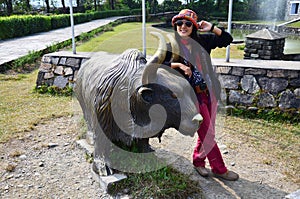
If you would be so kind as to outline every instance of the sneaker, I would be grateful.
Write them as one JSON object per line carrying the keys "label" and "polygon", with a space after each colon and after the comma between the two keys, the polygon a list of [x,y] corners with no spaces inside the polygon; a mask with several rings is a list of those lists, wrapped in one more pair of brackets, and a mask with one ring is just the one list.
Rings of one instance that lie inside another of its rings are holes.
{"label": "sneaker", "polygon": [[214,176],[220,178],[230,181],[235,181],[239,179],[239,175],[236,173],[232,171],[229,171],[229,169],[226,173],[222,174],[218,174],[214,173]]}
{"label": "sneaker", "polygon": [[206,168],[204,167],[195,167],[196,171],[203,177],[207,177],[209,174]]}

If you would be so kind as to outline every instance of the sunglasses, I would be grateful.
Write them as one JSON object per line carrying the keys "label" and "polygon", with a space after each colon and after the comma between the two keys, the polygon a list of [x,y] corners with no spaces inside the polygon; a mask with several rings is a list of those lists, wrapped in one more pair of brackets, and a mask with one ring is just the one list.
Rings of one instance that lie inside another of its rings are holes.
{"label": "sunglasses", "polygon": [[174,23],[178,26],[182,26],[184,24],[188,27],[190,27],[194,24],[192,22],[188,21],[185,22],[181,20],[179,20]]}

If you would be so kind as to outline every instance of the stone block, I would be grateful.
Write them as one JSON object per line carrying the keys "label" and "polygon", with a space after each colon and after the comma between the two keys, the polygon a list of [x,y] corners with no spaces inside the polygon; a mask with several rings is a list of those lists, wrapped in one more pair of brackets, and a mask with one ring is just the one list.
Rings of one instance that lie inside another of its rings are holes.
{"label": "stone block", "polygon": [[55,76],[53,72],[48,72],[44,74],[44,79],[50,79],[55,77],[53,76]]}
{"label": "stone block", "polygon": [[263,48],[261,49],[268,50],[272,50],[272,46],[263,46]]}
{"label": "stone block", "polygon": [[272,59],[271,56],[261,56],[261,59],[265,60],[269,60]]}
{"label": "stone block", "polygon": [[249,48],[245,46],[244,51],[245,52],[249,52]]}
{"label": "stone block", "polygon": [[254,42],[252,43],[257,44],[262,44],[262,41],[258,39],[256,39],[252,41]]}
{"label": "stone block", "polygon": [[286,77],[285,71],[283,70],[267,70],[267,77],[271,77],[272,78],[273,77],[278,78],[282,78]]}
{"label": "stone block", "polygon": [[216,73],[223,74],[230,74],[230,73],[232,69],[232,67],[227,67],[223,66],[225,67],[219,66],[217,66],[216,69]]}
{"label": "stone block", "polygon": [[264,51],[262,50],[259,50],[258,49],[257,54],[261,55],[264,55]]}
{"label": "stone block", "polygon": [[67,58],[65,65],[67,66],[71,66],[74,67],[79,68],[80,64],[80,59],[76,58]]}
{"label": "stone block", "polygon": [[285,90],[287,91],[283,91],[280,95],[279,102],[279,108],[283,109],[296,108],[300,108],[300,100],[298,100],[293,92],[289,90]]}
{"label": "stone block", "polygon": [[249,106],[253,104],[254,96],[249,94],[242,94],[240,100],[240,104]]}
{"label": "stone block", "polygon": [[269,55],[270,57],[273,53],[273,52],[268,50],[264,50],[263,53],[265,55]]}
{"label": "stone block", "polygon": [[247,38],[246,41],[246,45],[249,45],[254,43],[254,40],[250,39]]}
{"label": "stone block", "polygon": [[94,172],[93,169],[91,169],[92,175],[95,181],[99,183],[100,187],[106,192],[110,192],[111,186],[127,178],[127,176],[123,174],[119,173],[114,174],[107,176],[101,176]]}
{"label": "stone block", "polygon": [[59,63],[59,57],[51,57],[51,63],[55,65],[58,65]]}
{"label": "stone block", "polygon": [[221,75],[220,78],[221,84],[222,84],[224,88],[231,89],[238,89],[239,85],[240,77],[231,75]]}
{"label": "stone block", "polygon": [[230,90],[228,99],[230,104],[236,105],[234,104],[239,104],[241,96],[241,93],[237,91],[233,90]]}
{"label": "stone block", "polygon": [[230,104],[239,105],[246,105],[250,106],[253,102],[254,98],[254,96],[247,94],[242,94],[240,91],[230,90],[229,94],[229,98],[228,99]]}
{"label": "stone block", "polygon": [[291,79],[289,85],[290,83],[290,86],[298,88],[296,87],[300,87],[300,78],[294,78],[296,79]]}
{"label": "stone block", "polygon": [[252,58],[259,58],[259,55],[257,54],[253,54],[253,53],[249,56]]}
{"label": "stone block", "polygon": [[42,62],[39,68],[39,71],[46,72],[51,72],[52,70],[52,64],[48,63],[46,63]]}
{"label": "stone block", "polygon": [[255,54],[259,51],[256,49],[248,49],[248,51],[251,55],[252,53]]}
{"label": "stone block", "polygon": [[66,67],[64,70],[64,75],[67,76],[73,75],[73,71],[71,67]]}
{"label": "stone block", "polygon": [[264,45],[268,45],[271,46],[275,44],[275,41],[267,40],[265,40],[264,43]]}
{"label": "stone block", "polygon": [[60,75],[64,75],[64,70],[63,66],[56,66],[54,72],[55,74]]}
{"label": "stone block", "polygon": [[46,74],[42,71],[39,71],[38,74],[36,82],[36,85],[39,86],[44,84],[44,74]]}
{"label": "stone block", "polygon": [[49,56],[43,56],[41,60],[42,63],[51,63],[51,57]]}
{"label": "stone block", "polygon": [[295,93],[296,98],[300,98],[300,88],[298,88],[294,90],[294,95]]}
{"label": "stone block", "polygon": [[248,75],[252,75],[256,76],[257,75],[262,76],[266,74],[266,70],[264,69],[249,68],[247,68],[246,70],[245,68],[245,73],[243,74]]}
{"label": "stone block", "polygon": [[288,85],[288,81],[286,79],[280,78],[271,78],[263,77],[258,79],[259,86],[265,91],[269,92],[276,95],[280,92],[286,89]]}
{"label": "stone block", "polygon": [[271,107],[275,107],[277,106],[276,101],[273,95],[267,92],[268,93],[261,93],[258,98],[258,101],[257,106],[260,107],[264,108]]}
{"label": "stone block", "polygon": [[240,67],[233,67],[232,70],[231,74],[237,76],[243,76],[244,74],[245,69]]}
{"label": "stone block", "polygon": [[53,84],[54,85],[60,88],[65,88],[67,86],[68,82],[68,78],[62,77],[64,76],[58,76],[56,77],[55,78]]}
{"label": "stone block", "polygon": [[66,62],[67,58],[65,57],[61,57],[58,64],[61,65],[65,66],[66,64]]}
{"label": "stone block", "polygon": [[261,44],[257,44],[253,46],[253,49],[262,49],[263,46]]}
{"label": "stone block", "polygon": [[45,79],[43,84],[48,86],[52,86],[54,81],[54,79],[52,78],[48,79]]}
{"label": "stone block", "polygon": [[252,75],[245,75],[241,80],[241,85],[242,89],[248,93],[252,94],[257,93],[260,89],[260,88],[257,82],[255,77]]}

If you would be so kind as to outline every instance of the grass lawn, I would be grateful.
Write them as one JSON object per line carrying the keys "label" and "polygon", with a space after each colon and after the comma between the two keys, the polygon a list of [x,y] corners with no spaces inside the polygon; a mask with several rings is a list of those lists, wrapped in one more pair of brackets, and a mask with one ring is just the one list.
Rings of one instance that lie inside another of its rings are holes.
{"label": "grass lawn", "polygon": [[62,97],[38,94],[33,92],[34,87],[37,76],[37,69],[31,73],[27,74],[10,75],[6,75],[0,74],[0,121],[0,142],[6,141],[10,137],[14,135],[19,132],[29,131],[36,125],[45,119],[48,120],[54,117],[66,116],[72,114],[72,99],[69,97]]}
{"label": "grass lawn", "polygon": [[[125,23],[115,27],[113,31],[109,31],[102,34],[98,37],[92,38],[91,40],[84,43],[76,48],[78,52],[89,52],[104,51],[114,53],[120,53],[129,48],[134,48],[138,49],[142,51],[143,49],[142,32],[142,28],[141,23],[135,22],[130,23]],[[147,54],[151,55],[155,52],[158,45],[158,40],[149,33],[152,31],[158,31],[162,33],[165,37],[167,39],[166,35],[169,33],[173,34],[173,31],[169,29],[160,29],[152,27],[153,23],[147,23],[146,30],[146,46]],[[240,48],[244,44],[233,44],[230,48],[230,57],[236,59],[242,59],[244,52]],[[214,50],[213,49],[211,56],[214,58],[226,58],[226,48],[219,48]]]}

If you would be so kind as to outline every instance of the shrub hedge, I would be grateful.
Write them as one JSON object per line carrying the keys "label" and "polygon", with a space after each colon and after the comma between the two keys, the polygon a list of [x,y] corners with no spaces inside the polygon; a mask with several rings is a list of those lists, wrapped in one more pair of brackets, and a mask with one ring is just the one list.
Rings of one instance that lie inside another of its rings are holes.
{"label": "shrub hedge", "polygon": [[49,17],[47,16],[38,15],[38,16],[27,15],[25,16],[16,16],[4,17],[0,17],[0,39],[4,39],[18,37],[35,33],[45,31],[47,31],[51,29],[51,21]]}
{"label": "shrub hedge", "polygon": [[[70,18],[69,14],[62,14],[60,15],[52,15],[48,16],[42,15],[18,15],[6,17],[0,17],[0,40],[6,39],[24,36],[32,34],[70,26]],[[78,24],[98,19],[116,16],[122,16],[142,14],[140,9],[134,10],[118,10],[102,11],[86,13],[76,13],[72,16],[74,16],[74,24]]]}

